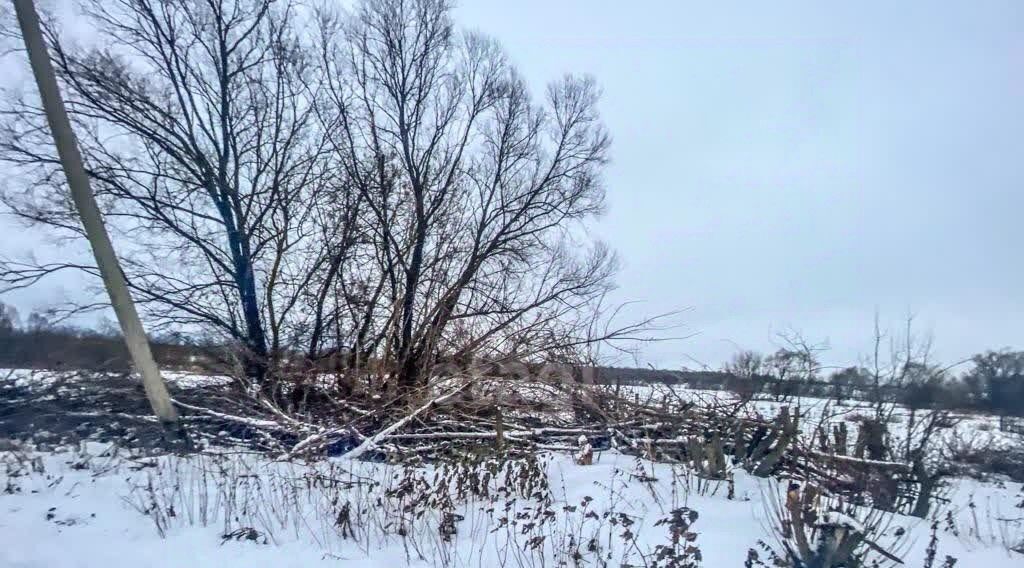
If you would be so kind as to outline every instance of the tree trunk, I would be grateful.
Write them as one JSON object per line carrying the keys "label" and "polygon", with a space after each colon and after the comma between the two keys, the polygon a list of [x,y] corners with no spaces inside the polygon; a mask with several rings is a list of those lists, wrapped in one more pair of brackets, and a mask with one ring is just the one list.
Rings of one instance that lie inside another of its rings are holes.
{"label": "tree trunk", "polygon": [[912,464],[912,470],[919,484],[919,492],[910,515],[920,518],[926,518],[930,510],[930,503],[938,482],[938,478],[928,474],[922,455],[915,455]]}

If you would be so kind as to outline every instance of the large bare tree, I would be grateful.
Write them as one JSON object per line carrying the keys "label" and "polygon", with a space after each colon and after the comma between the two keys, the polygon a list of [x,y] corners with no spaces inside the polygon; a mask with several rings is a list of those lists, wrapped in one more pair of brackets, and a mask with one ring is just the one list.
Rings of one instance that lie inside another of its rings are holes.
{"label": "large bare tree", "polygon": [[482,353],[492,357],[527,357],[566,341],[567,335],[553,338],[575,311],[595,301],[607,288],[615,261],[605,247],[581,245],[582,222],[601,210],[604,195],[599,178],[610,141],[596,111],[598,92],[591,78],[566,77],[550,85],[543,100],[535,101],[496,43],[477,34],[457,31],[451,21],[449,3],[443,0],[371,0],[361,3],[350,17],[322,16],[322,56],[330,79],[320,115],[326,129],[338,134],[330,139],[350,182],[364,199],[376,263],[374,280],[375,330],[359,337],[359,350],[376,351],[393,363],[402,385],[413,386],[438,355],[463,356]]}
{"label": "large bare tree", "polygon": [[[616,266],[613,253],[588,237],[587,222],[603,209],[601,174],[608,159],[609,137],[597,113],[598,88],[591,78],[567,76],[554,82],[536,99],[493,39],[456,29],[444,0],[366,0],[347,14],[329,7],[317,10],[272,0],[84,0],[83,20],[96,30],[85,44],[76,43],[51,20],[45,29],[96,190],[122,247],[128,279],[154,319],[173,325],[216,330],[246,347],[249,375],[263,376],[275,358],[335,359],[348,368],[374,365],[405,389],[421,385],[436,362],[481,357],[491,360],[570,360],[594,340],[626,337],[641,327],[596,325]],[[4,202],[25,219],[75,235],[78,231],[42,130],[36,100],[14,98],[5,109],[0,140],[0,158],[18,168],[23,184],[5,193]],[[27,285],[57,270],[93,268],[72,262],[38,266],[7,263],[2,276],[9,286]]]}
{"label": "large bare tree", "polygon": [[[99,199],[116,233],[130,248],[124,255],[126,277],[154,317],[177,324],[198,324],[224,333],[246,347],[252,373],[261,374],[262,361],[281,344],[285,318],[295,309],[318,253],[313,221],[317,193],[335,183],[328,166],[325,139],[314,120],[309,90],[317,75],[294,30],[295,11],[289,4],[270,0],[86,0],[80,10],[93,35],[87,43],[76,42],[50,19],[46,29],[51,52]],[[23,185],[4,194],[5,203],[24,218],[72,233],[79,232],[42,125],[35,100],[14,100],[6,109],[0,156],[18,168]],[[8,265],[4,274],[9,284],[24,285],[58,269],[93,267],[64,263],[33,267]]]}

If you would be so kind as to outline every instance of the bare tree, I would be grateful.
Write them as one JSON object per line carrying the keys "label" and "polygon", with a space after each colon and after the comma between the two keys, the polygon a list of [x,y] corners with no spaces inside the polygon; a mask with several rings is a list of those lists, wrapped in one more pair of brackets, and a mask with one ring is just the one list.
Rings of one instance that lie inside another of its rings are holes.
{"label": "bare tree", "polygon": [[12,333],[19,323],[18,311],[13,307],[0,302],[0,334],[7,334]]}
{"label": "bare tree", "polygon": [[[913,315],[906,316],[901,334],[889,337],[887,354],[883,354],[883,345],[887,336],[882,330],[877,313],[875,317],[873,350],[865,364],[871,385],[874,417],[862,425],[863,442],[876,446],[884,451],[882,458],[898,460],[910,464],[919,487],[910,511],[914,516],[926,517],[943,478],[949,474],[947,461],[936,448],[937,434],[956,425],[958,421],[948,410],[935,408],[935,392],[945,384],[950,366],[939,366],[931,358],[931,337],[915,334]],[[904,402],[907,408],[907,425],[899,432],[889,433],[888,426],[899,408],[897,402]]]}
{"label": "bare tree", "polygon": [[[304,282],[320,260],[311,221],[315,194],[336,182],[328,169],[325,137],[314,119],[309,89],[316,71],[303,51],[295,27],[296,12],[289,3],[266,0],[85,0],[80,9],[96,35],[87,45],[73,40],[51,19],[44,27],[70,114],[76,126],[89,174],[114,233],[128,244],[122,254],[126,277],[151,317],[178,325],[212,327],[246,347],[250,374],[262,376],[268,354],[280,346],[284,323],[300,301]],[[24,219],[72,234],[79,232],[57,171],[57,161],[43,140],[42,117],[35,99],[14,99],[5,108],[0,141],[0,157],[17,167],[22,186],[4,194],[4,202]],[[25,286],[64,268],[96,272],[93,266],[65,262],[45,265],[7,263],[2,277],[10,287]]]}
{"label": "bare tree", "polygon": [[322,52],[331,96],[319,113],[327,131],[339,133],[330,139],[347,176],[364,200],[375,264],[363,287],[373,290],[354,349],[378,354],[396,368],[400,385],[413,387],[441,353],[456,358],[477,354],[495,357],[528,357],[566,342],[564,333],[576,311],[598,300],[607,289],[615,264],[612,254],[600,244],[581,254],[582,222],[602,210],[600,175],[610,141],[596,113],[597,89],[592,79],[567,77],[549,86],[543,105],[533,102],[524,84],[494,41],[476,34],[456,31],[450,19],[450,5],[444,0],[373,0],[361,3],[350,19],[322,14]]}
{"label": "bare tree", "polygon": [[[633,338],[653,321],[610,326],[617,312],[602,305],[616,267],[613,253],[587,237],[586,223],[603,209],[602,173],[610,141],[597,113],[598,88],[592,78],[567,76],[551,84],[542,99],[535,101],[494,40],[456,29],[444,0],[366,0],[350,12],[299,10],[286,0],[84,0],[82,14],[97,32],[80,46],[50,19],[44,29],[97,195],[122,246],[126,277],[153,320],[166,325],[215,331],[245,347],[248,375],[262,378],[276,359],[328,360],[347,368],[378,368],[406,390],[421,384],[435,362],[481,357],[493,360],[570,360],[598,340]],[[17,168],[23,183],[4,194],[4,203],[24,219],[72,236],[78,232],[40,128],[42,116],[34,99],[10,99],[0,124],[0,158]],[[25,286],[60,270],[96,271],[84,263],[25,264],[7,261],[0,276],[8,287]]]}
{"label": "bare tree", "polygon": [[822,368],[820,357],[821,353],[827,350],[827,345],[811,343],[798,332],[791,331],[779,333],[778,336],[783,344],[777,351],[765,359],[763,364],[764,368],[771,379],[771,391],[777,401],[783,401],[800,392],[802,386],[817,381]]}
{"label": "bare tree", "polygon": [[901,335],[895,336],[882,331],[877,312],[874,319],[874,328],[872,353],[867,357],[863,364],[869,376],[870,397],[873,403],[875,418],[880,423],[888,422],[893,412],[900,393],[904,392],[915,380],[923,378],[927,374],[920,371],[932,367],[930,338],[922,338],[914,333],[912,314],[906,317]]}
{"label": "bare tree", "polygon": [[765,362],[765,358],[760,353],[749,350],[743,350],[733,355],[730,361],[725,365],[723,370],[738,377],[746,379],[751,379],[764,375],[766,371]]}

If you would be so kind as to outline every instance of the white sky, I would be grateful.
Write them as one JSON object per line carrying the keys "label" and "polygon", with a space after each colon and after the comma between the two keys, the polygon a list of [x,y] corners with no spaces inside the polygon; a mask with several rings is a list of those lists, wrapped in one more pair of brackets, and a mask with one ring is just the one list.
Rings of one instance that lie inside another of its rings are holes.
{"label": "white sky", "polygon": [[1024,11],[1022,2],[634,2],[579,0],[497,2],[463,0],[459,20],[498,37],[526,76],[538,85],[567,71],[594,73],[605,89],[602,111],[615,140],[608,175],[609,211],[597,231],[619,252],[626,266],[619,279],[621,299],[641,300],[647,312],[690,307],[683,319],[694,338],[647,348],[646,359],[667,366],[685,364],[688,356],[716,366],[737,347],[772,350],[774,333],[792,327],[814,340],[830,340],[833,362],[851,361],[868,348],[875,309],[894,328],[909,311],[916,313],[921,332],[932,332],[937,355],[950,361],[990,347],[1024,346],[1024,307],[1021,215],[1024,205]]}

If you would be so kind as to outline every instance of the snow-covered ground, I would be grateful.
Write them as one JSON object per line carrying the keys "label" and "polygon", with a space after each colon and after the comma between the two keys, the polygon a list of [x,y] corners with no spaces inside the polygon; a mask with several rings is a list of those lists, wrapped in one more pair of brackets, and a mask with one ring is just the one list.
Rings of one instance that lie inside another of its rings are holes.
{"label": "snow-covered ground", "polygon": [[[788,407],[791,413],[799,413],[801,431],[806,436],[813,436],[817,427],[824,422],[854,422],[873,415],[872,403],[855,400],[844,400],[840,405],[833,399],[810,397],[795,397],[781,402],[762,397],[749,402],[750,411],[763,417],[770,418],[778,415],[782,407]],[[953,412],[952,417],[956,423],[953,427],[938,431],[938,437],[947,442],[955,438],[972,442],[978,446],[992,445],[1000,447],[1023,444],[1024,439],[1019,435],[999,431],[999,418],[995,415],[959,413]],[[738,396],[731,392],[690,389],[683,386],[656,385],[652,386],[624,386],[620,388],[626,396],[632,396],[641,401],[651,398],[655,400],[678,398],[702,406],[734,402],[738,400]],[[904,436],[910,423],[910,410],[899,405],[893,405],[888,428],[893,435]],[[919,424],[930,411],[918,411],[915,418]],[[850,424],[851,432],[855,432],[854,425]]]}
{"label": "snow-covered ground", "polygon": [[[28,369],[18,369],[0,368],[0,380],[16,386],[29,386],[35,388],[40,388],[53,385],[62,381],[75,380],[77,376],[77,372]],[[231,378],[221,375],[207,375],[178,371],[170,371],[164,370],[161,374],[169,384],[183,388],[194,388],[199,386],[225,384],[230,382]]]}
{"label": "snow-covered ground", "polygon": [[[2,452],[0,511],[0,567],[212,566],[416,565],[531,566],[559,565],[574,543],[583,543],[583,561],[595,564],[599,555],[612,565],[645,565],[640,555],[668,542],[667,527],[654,524],[682,505],[700,514],[691,527],[706,567],[741,566],[760,538],[772,544],[767,500],[780,491],[777,484],[736,471],[732,498],[724,481],[699,491],[696,480],[675,468],[605,451],[592,466],[581,466],[565,455],[545,455],[540,462],[550,483],[550,505],[517,494],[516,486],[539,495],[544,487],[514,477],[493,476],[489,496],[440,492],[438,486],[456,487],[458,476],[439,483],[434,469],[404,470],[394,466],[358,462],[278,463],[254,455],[221,453],[214,456],[141,458],[98,444],[86,444],[80,451],[42,454]],[[1021,485],[957,480],[940,516],[938,558],[957,557],[960,566],[1020,567],[1021,555],[1007,550],[1023,540]],[[885,542],[906,531],[898,550],[908,566],[922,566],[931,531],[930,522],[897,515],[879,540]],[[421,495],[452,497],[453,532],[446,543],[437,504],[416,501]],[[350,507],[347,525],[340,518],[346,504]],[[532,550],[531,538],[544,537]],[[635,538],[622,538],[627,529]]]}
{"label": "snow-covered ground", "polygon": [[[757,478],[733,468],[733,482],[699,480],[679,466],[654,463],[613,451],[597,452],[594,465],[577,465],[569,454],[543,453],[537,463],[412,468],[356,461],[280,462],[259,454],[213,449],[203,455],[149,457],[108,444],[84,443],[80,447],[46,451],[0,440],[0,567],[225,566],[500,566],[649,565],[656,546],[670,544],[672,512],[685,507],[699,515],[690,527],[705,567],[742,567],[751,548],[765,556],[759,540],[777,548],[771,512],[787,482]],[[942,502],[929,521],[896,514],[875,538],[884,546],[892,546],[908,567],[924,566],[935,520],[937,540],[936,568],[948,554],[958,559],[957,566],[995,568],[1024,565],[1024,555],[1010,550],[1024,545],[1024,490],[1019,483],[952,479]],[[991,417],[969,416],[957,427],[1008,444],[1021,441],[999,433]],[[799,402],[805,425],[837,411],[832,402],[804,398]],[[44,372],[0,372],[0,378],[37,386],[59,378]],[[699,402],[732,397],[727,393],[682,390],[673,394]],[[183,388],[225,380],[182,374],[167,377]],[[777,413],[780,403],[756,401],[757,411],[769,416]],[[839,420],[865,410],[851,400]],[[637,387],[637,396],[650,395],[649,387]]]}

